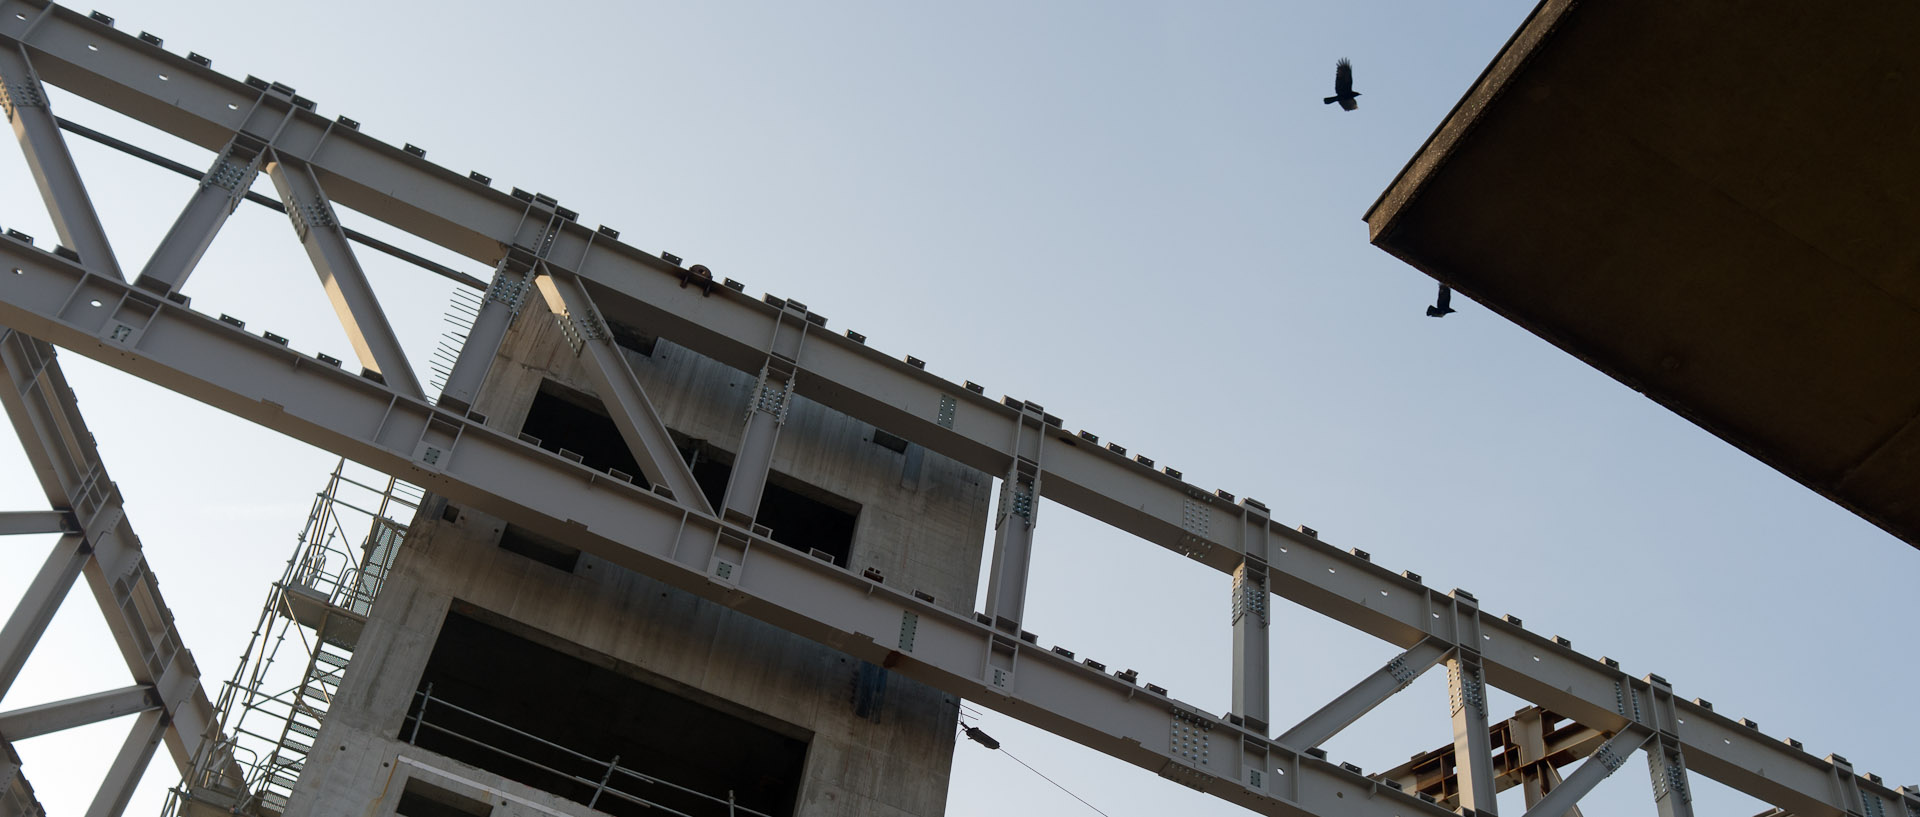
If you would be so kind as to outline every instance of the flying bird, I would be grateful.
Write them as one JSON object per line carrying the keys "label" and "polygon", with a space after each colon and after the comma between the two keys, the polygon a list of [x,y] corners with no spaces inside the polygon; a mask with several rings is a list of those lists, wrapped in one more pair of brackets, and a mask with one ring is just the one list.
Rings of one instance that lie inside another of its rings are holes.
{"label": "flying bird", "polygon": [[1332,104],[1337,102],[1343,110],[1350,111],[1357,109],[1357,98],[1361,94],[1353,90],[1353,75],[1351,63],[1347,59],[1343,58],[1336,63],[1335,95],[1323,99],[1323,104]]}
{"label": "flying bird", "polygon": [[1439,285],[1436,304],[1426,308],[1425,314],[1430,317],[1440,318],[1456,311],[1450,307],[1451,290],[1449,286],[1443,284]]}

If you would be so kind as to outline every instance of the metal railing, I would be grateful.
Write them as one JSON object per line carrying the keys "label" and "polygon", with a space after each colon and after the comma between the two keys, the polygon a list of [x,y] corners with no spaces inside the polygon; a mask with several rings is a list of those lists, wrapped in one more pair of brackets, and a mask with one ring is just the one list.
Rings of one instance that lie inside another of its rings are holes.
{"label": "metal railing", "polygon": [[[683,817],[694,816],[616,786],[629,782],[666,787],[710,803],[730,817],[773,817],[765,813],[738,804],[732,789],[724,799],[619,765],[619,755],[603,761],[431,695],[432,684],[428,683],[414,695],[417,705],[403,723],[406,742],[416,746],[422,729],[460,741],[584,787],[591,787],[591,793],[586,800],[569,797],[591,808],[598,807],[603,797],[610,797],[633,805]],[[576,759],[598,774],[597,778],[562,770],[428,720],[429,707],[435,712],[452,711]]]}

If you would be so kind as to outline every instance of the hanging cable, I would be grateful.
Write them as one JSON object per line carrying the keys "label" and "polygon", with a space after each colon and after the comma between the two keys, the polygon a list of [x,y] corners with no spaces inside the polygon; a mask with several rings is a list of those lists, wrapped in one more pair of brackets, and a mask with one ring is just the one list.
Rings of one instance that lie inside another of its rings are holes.
{"label": "hanging cable", "polygon": [[1010,753],[995,739],[976,726],[964,726],[963,730],[968,738],[990,750],[997,750],[1083,804],[1103,817],[1109,817],[1106,813],[1068,789]]}

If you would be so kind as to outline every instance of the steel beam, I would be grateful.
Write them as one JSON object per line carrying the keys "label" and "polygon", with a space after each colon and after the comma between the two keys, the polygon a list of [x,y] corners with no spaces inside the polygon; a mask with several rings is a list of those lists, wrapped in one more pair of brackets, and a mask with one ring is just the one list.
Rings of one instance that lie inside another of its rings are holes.
{"label": "steel beam", "polygon": [[665,424],[660,418],[588,294],[571,273],[557,270],[537,278],[536,283],[560,324],[569,344],[586,365],[582,366],[648,482],[666,488],[674,498],[698,512],[709,515],[714,513],[687,463],[681,459]]}
{"label": "steel beam", "polygon": [[89,553],[82,536],[73,532],[60,538],[0,631],[0,701],[4,699],[10,687],[80,573]]}
{"label": "steel beam", "polygon": [[164,295],[180,290],[232,212],[244,198],[258,173],[266,145],[262,139],[237,133],[219,155],[182,211],[149,258],[137,280],[141,286]]}
{"label": "steel beam", "polygon": [[1299,750],[1317,747],[1401,690],[1408,686],[1429,668],[1445,658],[1453,647],[1437,638],[1428,638],[1399,655],[1281,735],[1277,740],[1280,744]]}
{"label": "steel beam", "polygon": [[[425,404],[122,282],[94,275],[63,259],[0,242],[0,270],[20,268],[20,275],[0,274],[0,320],[59,340],[117,367],[464,503],[751,615],[1259,812],[1270,814],[1441,817],[1445,811],[1317,758],[1274,746],[1265,755],[1262,786],[1244,784],[1231,757],[1247,741],[1265,740],[1193,706],[1008,636],[901,588],[880,584],[746,532],[740,553],[724,553],[720,522],[470,420]],[[992,683],[984,657],[998,645],[1011,649],[1017,670],[1003,686]],[[721,570],[719,554],[738,559]]]}
{"label": "steel beam", "polygon": [[18,741],[160,707],[156,692],[151,686],[135,685],[120,689],[37,705],[0,713],[0,737],[10,741]]}
{"label": "steel beam", "polygon": [[363,368],[377,373],[399,392],[418,397],[424,393],[356,257],[331,203],[307,164],[269,149],[265,168],[277,189],[294,228],[316,270],[328,298]]}
{"label": "steel beam", "polygon": [[168,730],[165,712],[157,708],[143,712],[136,720],[87,811],[85,817],[120,817],[129,801],[154,752]]}
{"label": "steel beam", "polygon": [[722,519],[740,527],[750,529],[757,515],[780,432],[791,410],[798,378],[795,361],[806,347],[810,326],[805,308],[782,304],[762,339],[757,361],[758,378],[748,395],[748,404],[741,440],[719,510]]}
{"label": "steel beam", "polygon": [[1583,797],[1602,781],[1623,765],[1628,757],[1651,737],[1651,731],[1637,725],[1615,735],[1602,745],[1570,775],[1525,813],[1525,817],[1562,817]]}
{"label": "steel beam", "polygon": [[0,45],[0,102],[27,159],[29,169],[39,189],[61,243],[78,254],[82,262],[103,275],[121,276],[119,267],[41,85],[22,48]]}
{"label": "steel beam", "polygon": [[59,511],[20,511],[16,512],[0,512],[0,536],[73,532],[66,514]]}
{"label": "steel beam", "polygon": [[438,403],[456,413],[465,413],[473,406],[502,344],[534,284],[536,256],[519,248],[510,248],[499,259],[476,316],[447,375]]}
{"label": "steel beam", "polygon": [[[197,667],[182,643],[122,506],[120,494],[102,466],[94,443],[50,345],[9,329],[0,330],[0,399],[52,505],[71,509],[88,552],[81,569],[135,682],[153,688],[165,715],[162,733],[177,768],[185,773],[204,744],[220,741],[211,705],[200,685]],[[133,292],[131,285],[101,276],[93,276]],[[237,766],[223,770],[224,774],[237,775]]]}
{"label": "steel beam", "polygon": [[[268,91],[220,75],[58,6],[31,29],[0,13],[0,36],[22,40],[44,80],[213,150],[223,146]],[[310,111],[294,110],[273,144],[308,157],[335,200],[462,254],[492,264],[517,238],[528,204],[354,131],[340,129]],[[801,394],[977,469],[1005,474],[1015,456],[1003,447],[1018,413],[847,338],[820,332],[795,363]],[[789,310],[721,292],[712,297],[679,287],[679,271],[660,259],[610,240],[589,244],[588,228],[568,223],[544,245],[571,262],[609,319],[646,326],[668,340],[750,372],[762,365],[771,328]],[[1045,496],[1229,573],[1244,559],[1229,520],[1242,514],[1240,506],[1109,451],[1077,443],[1050,454]],[[1282,540],[1269,574],[1277,594],[1402,647],[1439,631],[1428,617],[1447,604],[1444,595],[1299,533],[1273,526],[1269,533]],[[1680,735],[1691,768],[1737,789],[1809,817],[1844,813],[1831,785],[1832,765],[1740,726],[1699,706],[1680,704],[1686,723]],[[1487,681],[1595,727],[1615,731],[1632,721],[1615,703],[1631,680],[1610,667],[1520,628],[1486,616],[1481,657]],[[41,4],[8,0],[4,8],[40,12]],[[161,88],[154,73],[169,72],[174,80]]]}

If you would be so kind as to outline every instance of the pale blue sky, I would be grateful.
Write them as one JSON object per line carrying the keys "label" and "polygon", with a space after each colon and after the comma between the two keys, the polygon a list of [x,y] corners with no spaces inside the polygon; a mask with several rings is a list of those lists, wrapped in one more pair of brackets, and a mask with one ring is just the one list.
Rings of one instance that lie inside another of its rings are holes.
{"label": "pale blue sky", "polygon": [[[281,81],[388,142],[421,144],[438,163],[546,194],[647,250],[669,250],[761,291],[798,299],[887,352],[922,357],[933,372],[1023,399],[1213,487],[1265,500],[1280,518],[1443,588],[1466,587],[1487,607],[1696,696],[1898,783],[1920,782],[1911,549],[1470,301],[1444,321],[1423,317],[1433,282],[1368,245],[1361,215],[1528,13],[1529,2],[1261,3],[401,3],[255,4],[187,1],[105,8],[128,31],[149,30],[229,74]],[[184,635],[209,680],[227,677],[332,458],[66,353],[66,365]],[[1028,628],[1218,712],[1228,708],[1228,579],[1050,505],[1042,509]],[[232,220],[187,289],[197,307],[291,337],[296,348],[352,359],[283,216],[247,206]],[[1239,810],[989,713],[982,722],[1008,749],[1115,816]],[[1283,603],[1276,614],[1274,708],[1282,729],[1393,655],[1385,644]],[[137,270],[192,184],[92,145],[74,145],[125,269]],[[3,709],[124,684],[120,663],[82,590]],[[1330,744],[1334,756],[1376,771],[1450,739],[1444,684],[1435,672]],[[79,813],[126,727],[116,723],[20,743],[28,774],[54,817]],[[1007,759],[966,743],[957,748],[950,814],[1090,813]],[[421,370],[436,338],[449,284],[362,253]],[[16,151],[0,148],[0,224],[52,236]],[[61,95],[55,112],[203,167],[211,156]],[[1651,799],[1639,759],[1590,797],[1590,813],[1646,813]],[[39,492],[10,440],[0,468],[8,508],[37,508]],[[8,540],[0,604],[16,598],[46,543]],[[1322,104],[1338,57],[1354,60],[1362,107],[1350,114]],[[1703,813],[1752,814],[1762,809],[1695,776]],[[129,814],[153,814],[175,773],[161,757]]]}

